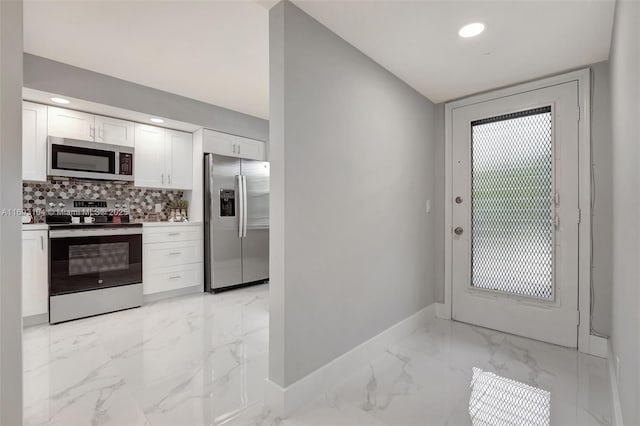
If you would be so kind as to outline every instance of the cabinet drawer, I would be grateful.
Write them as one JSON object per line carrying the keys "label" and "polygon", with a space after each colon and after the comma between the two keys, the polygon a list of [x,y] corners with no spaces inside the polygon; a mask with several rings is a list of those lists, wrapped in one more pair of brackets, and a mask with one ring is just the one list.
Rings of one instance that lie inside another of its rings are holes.
{"label": "cabinet drawer", "polygon": [[163,243],[181,241],[186,241],[203,240],[203,228],[199,225],[190,226],[186,225],[177,226],[149,227],[143,229],[143,240],[145,244],[156,243]]}
{"label": "cabinet drawer", "polygon": [[143,279],[144,295],[180,289],[190,287],[203,285],[203,262],[185,265],[181,265],[159,268],[152,268],[145,265]]}
{"label": "cabinet drawer", "polygon": [[144,245],[144,263],[146,267],[154,268],[192,263],[203,262],[203,244],[202,240],[196,240],[194,241],[172,242],[165,243],[147,244]]}

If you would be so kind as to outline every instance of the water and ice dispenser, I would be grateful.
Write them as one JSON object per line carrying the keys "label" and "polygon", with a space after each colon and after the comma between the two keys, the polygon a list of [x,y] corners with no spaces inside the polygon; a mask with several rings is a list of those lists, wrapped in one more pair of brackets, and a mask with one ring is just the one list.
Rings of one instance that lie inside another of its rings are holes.
{"label": "water and ice dispenser", "polygon": [[222,217],[235,216],[235,190],[229,189],[221,189],[219,194],[220,198],[220,216]]}

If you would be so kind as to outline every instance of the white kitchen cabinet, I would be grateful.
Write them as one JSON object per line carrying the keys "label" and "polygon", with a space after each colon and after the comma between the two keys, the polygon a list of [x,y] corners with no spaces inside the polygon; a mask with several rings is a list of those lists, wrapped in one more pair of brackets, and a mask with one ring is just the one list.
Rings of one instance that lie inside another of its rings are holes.
{"label": "white kitchen cabinet", "polygon": [[166,178],[164,174],[165,166],[165,130],[154,126],[135,124],[135,144],[134,167],[134,186],[145,187],[160,188],[165,187],[165,182]]}
{"label": "white kitchen cabinet", "polygon": [[168,224],[161,226],[152,225],[143,227],[143,284],[144,294],[148,295],[174,291],[192,287],[204,288],[203,239],[203,229],[201,224],[188,224],[182,223],[177,225]]}
{"label": "white kitchen cabinet", "polygon": [[98,142],[130,147],[134,147],[134,123],[129,121],[109,117],[99,116],[95,116],[95,141]]}
{"label": "white kitchen cabinet", "polygon": [[48,231],[44,230],[22,230],[22,301],[23,317],[46,314],[48,311]]}
{"label": "white kitchen cabinet", "polygon": [[264,142],[247,138],[205,129],[204,134],[204,151],[226,156],[266,161],[266,151]]}
{"label": "white kitchen cabinet", "polygon": [[168,177],[167,182],[168,188],[176,189],[189,190],[193,188],[193,147],[192,134],[184,132],[171,130],[166,130],[165,137],[165,169]]}
{"label": "white kitchen cabinet", "polygon": [[47,151],[47,106],[29,102],[23,102],[23,121],[22,144],[22,179],[32,181],[47,181],[47,165],[46,161]]}
{"label": "white kitchen cabinet", "polygon": [[193,165],[192,142],[192,134],[160,128],[153,126],[135,124],[135,147],[134,182],[135,186],[146,187],[176,189],[188,190],[192,189],[192,171]]}
{"label": "white kitchen cabinet", "polygon": [[104,143],[105,144],[134,147],[134,123],[129,121],[77,111],[54,107],[48,107],[48,134],[52,136]]}
{"label": "white kitchen cabinet", "polygon": [[94,141],[94,115],[82,112],[49,106],[48,109],[48,132],[49,136],[54,136],[58,137]]}

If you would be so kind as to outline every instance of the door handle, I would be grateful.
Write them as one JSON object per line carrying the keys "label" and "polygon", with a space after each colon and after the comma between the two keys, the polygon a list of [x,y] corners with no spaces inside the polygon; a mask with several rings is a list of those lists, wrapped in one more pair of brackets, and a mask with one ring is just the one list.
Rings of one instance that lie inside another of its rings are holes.
{"label": "door handle", "polygon": [[238,198],[240,203],[238,211],[239,211],[238,232],[238,237],[241,238],[243,237],[244,217],[244,197],[243,184],[243,180],[241,174],[236,176],[238,186],[239,196]]}
{"label": "door handle", "polygon": [[247,191],[246,176],[242,175],[243,187],[242,193],[243,197],[243,210],[244,208],[243,216],[244,220],[243,225],[243,237],[247,237],[247,215],[248,217],[247,210]]}
{"label": "door handle", "polygon": [[454,233],[457,235],[462,235],[464,231],[462,227],[457,227],[454,229]]}

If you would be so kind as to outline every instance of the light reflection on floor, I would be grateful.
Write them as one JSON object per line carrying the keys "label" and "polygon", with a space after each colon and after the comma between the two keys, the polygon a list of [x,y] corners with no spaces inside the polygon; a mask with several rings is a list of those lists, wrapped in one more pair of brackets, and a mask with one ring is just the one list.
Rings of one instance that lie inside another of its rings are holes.
{"label": "light reflection on floor", "polygon": [[491,372],[486,372],[474,366],[471,384],[471,395],[469,401],[469,414],[473,426],[506,426],[510,425],[531,426],[548,426],[550,422],[550,403],[551,395],[548,391],[497,375]]}

